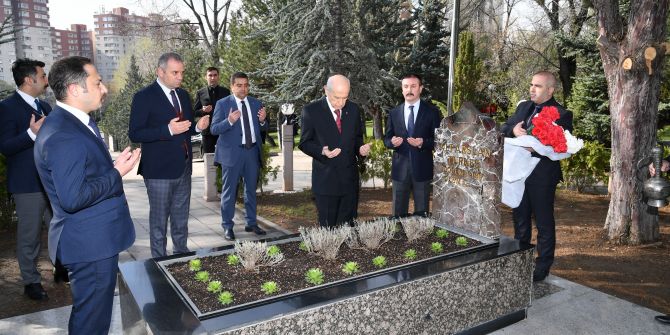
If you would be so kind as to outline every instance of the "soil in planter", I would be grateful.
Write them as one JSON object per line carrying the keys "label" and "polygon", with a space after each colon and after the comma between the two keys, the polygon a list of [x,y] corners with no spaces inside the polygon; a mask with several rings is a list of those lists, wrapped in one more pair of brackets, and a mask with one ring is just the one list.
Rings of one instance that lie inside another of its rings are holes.
{"label": "soil in planter", "polygon": [[[279,285],[279,291],[272,296],[280,295],[315,286],[305,281],[305,272],[311,268],[318,268],[323,271],[325,284],[339,280],[379,270],[372,262],[373,258],[380,255],[385,257],[387,262],[386,268],[408,263],[480,245],[481,242],[467,238],[467,246],[458,246],[455,241],[460,235],[452,232],[445,238],[438,238],[434,233],[426,237],[408,243],[405,233],[396,233],[396,237],[373,251],[362,249],[351,249],[344,243],[340,249],[336,260],[329,261],[299,249],[299,241],[278,245],[284,255],[284,262],[272,267],[262,267],[256,272],[248,272],[240,265],[232,266],[227,263],[227,255],[201,257],[201,271],[208,271],[211,281],[216,280],[221,281],[223,291],[230,291],[235,299],[232,304],[224,305],[217,300],[218,294],[207,291],[207,283],[195,280],[195,272],[189,270],[189,262],[179,262],[168,265],[167,269],[201,312],[206,313],[270,297],[261,290],[261,286],[264,282],[273,281]],[[347,262],[358,262],[360,272],[351,276],[344,273],[341,268]],[[404,252],[409,249],[415,249],[417,256],[415,260],[407,260],[404,256]],[[430,249],[433,242],[441,242],[444,250],[440,253],[435,253]]]}

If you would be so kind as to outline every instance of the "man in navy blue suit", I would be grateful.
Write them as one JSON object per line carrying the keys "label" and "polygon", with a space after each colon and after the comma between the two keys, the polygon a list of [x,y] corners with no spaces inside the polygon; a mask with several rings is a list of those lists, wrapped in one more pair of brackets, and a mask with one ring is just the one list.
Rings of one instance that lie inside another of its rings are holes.
{"label": "man in navy blue suit", "polygon": [[69,272],[73,305],[68,327],[69,334],[107,334],[110,326],[114,292],[118,267],[118,254],[133,244],[135,233],[122,183],[122,176],[128,173],[136,164],[140,155],[139,148],[132,152],[127,148],[113,162],[96,124],[89,114],[100,107],[107,91],[97,71],[88,58],[80,57],[69,57],[57,61],[52,67],[48,78],[57,100],[57,106],[44,121],[36,139],[34,150],[35,163],[41,180],[53,209],[49,232],[49,256],[53,262],[58,257]]}
{"label": "man in navy blue suit", "polygon": [[167,236],[167,222],[170,217],[170,228],[174,254],[190,252],[187,246],[188,230],[188,218],[190,206],[192,162],[192,152],[190,136],[209,126],[209,115],[203,116],[196,126],[190,98],[187,92],[180,88],[184,73],[184,62],[180,55],[175,53],[165,53],[158,59],[157,80],[153,83],[137,92],[133,98],[129,123],[129,137],[132,142],[141,143],[143,154],[137,170],[144,178],[150,205],[150,242],[152,257],[166,256]]}
{"label": "man in navy blue suit", "polygon": [[47,103],[38,99],[46,90],[48,83],[43,62],[29,59],[17,59],[12,66],[12,70],[17,89],[15,93],[0,103],[0,152],[6,157],[8,190],[14,200],[16,212],[18,218],[16,252],[24,288],[24,294],[35,300],[45,300],[49,298],[41,283],[41,276],[37,266],[43,221],[50,222],[51,212],[47,197],[39,179],[33,156],[34,140],[51,108]]}
{"label": "man in navy blue suit", "polygon": [[244,181],[244,196],[246,225],[244,230],[259,235],[266,235],[265,231],[257,225],[256,206],[256,191],[259,172],[261,164],[261,127],[265,126],[266,112],[260,101],[249,96],[249,83],[248,76],[240,71],[231,75],[231,86],[232,94],[216,103],[211,129],[212,135],[219,135],[215,151],[215,161],[222,166],[222,178],[221,213],[225,239],[234,240],[235,236],[233,231],[236,193],[240,176]]}
{"label": "man in navy blue suit", "polygon": [[[542,281],[547,277],[554,259],[556,237],[555,230],[554,207],[555,193],[557,185],[562,179],[561,167],[559,162],[540,155],[529,149],[534,157],[540,158],[539,162],[526,180],[522,200],[518,207],[513,209],[513,215],[515,238],[525,243],[530,243],[531,239],[532,227],[531,217],[534,216],[537,229],[537,253],[536,264],[533,275],[533,281]],[[553,96],[556,85],[556,78],[551,72],[541,71],[533,75],[529,90],[531,100],[522,102],[518,105],[515,112],[501,127],[501,132],[507,137],[515,137],[526,135],[532,119],[536,115],[546,106],[553,106],[557,108],[560,116],[556,123],[564,129],[573,131],[572,125],[573,115],[556,101]]]}
{"label": "man in navy blue suit", "polygon": [[427,215],[429,210],[430,184],[433,177],[433,157],[435,128],[439,127],[441,119],[440,113],[437,108],[428,102],[419,99],[423,88],[421,77],[415,74],[408,74],[403,77],[401,81],[402,92],[405,99],[404,103],[391,110],[388,116],[384,139],[384,143],[387,148],[393,149],[392,164],[393,210],[393,216],[403,216],[408,215],[409,199],[410,190],[413,194],[414,200],[414,214],[421,215]]}

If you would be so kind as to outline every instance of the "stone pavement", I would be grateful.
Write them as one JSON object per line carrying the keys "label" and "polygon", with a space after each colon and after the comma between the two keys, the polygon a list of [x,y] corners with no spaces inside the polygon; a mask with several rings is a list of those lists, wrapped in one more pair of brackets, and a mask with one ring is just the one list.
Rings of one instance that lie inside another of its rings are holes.
{"label": "stone pavement", "polygon": [[[654,321],[653,317],[660,313],[566,280],[550,275],[545,282],[534,285],[534,299],[528,311],[527,319],[493,333],[502,335],[531,334],[555,335],[572,334],[620,334],[624,335],[643,334],[670,334],[670,327]],[[201,250],[205,252],[210,248],[230,244],[223,236],[218,202],[206,202],[202,199],[204,183],[202,162],[194,162],[188,246],[192,250]],[[124,178],[124,185],[136,231],[137,238],[134,245],[120,255],[120,262],[150,258],[148,230],[148,201],[145,188],[141,178],[132,173]],[[67,334],[67,325],[71,306],[54,309],[0,320],[0,334],[34,335],[59,334]],[[297,150],[294,154],[294,185],[297,190],[310,187],[311,169],[311,159]],[[235,218],[235,232],[237,239],[253,239],[256,235],[244,232],[244,213],[238,209]],[[111,334],[122,334],[119,299],[115,297]],[[261,217],[258,222],[268,231],[268,237],[280,236],[289,232]],[[282,185],[280,171],[278,180],[270,183],[264,190],[280,190]],[[273,157],[272,165],[281,165],[281,157]],[[171,243],[168,238],[168,253],[171,249]]]}

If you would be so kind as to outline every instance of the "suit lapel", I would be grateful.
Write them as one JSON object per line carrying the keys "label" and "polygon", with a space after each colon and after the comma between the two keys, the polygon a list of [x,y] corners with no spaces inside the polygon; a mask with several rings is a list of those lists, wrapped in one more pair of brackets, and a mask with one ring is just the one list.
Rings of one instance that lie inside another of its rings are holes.
{"label": "suit lapel", "polygon": [[[15,92],[14,95],[15,100],[16,100],[18,105],[22,107],[22,108],[28,115],[28,119],[30,119],[30,115],[40,116],[41,117],[37,111],[31,106],[20,96],[18,92]],[[42,105],[43,112],[44,110],[45,115],[47,115],[46,110]]]}
{"label": "suit lapel", "polygon": [[425,107],[426,109],[425,102],[421,101],[419,105],[419,109],[417,111],[416,119],[415,124],[415,128],[421,123],[425,113]]}
{"label": "suit lapel", "polygon": [[[80,132],[84,133],[84,136],[91,138],[97,145],[100,149],[106,152],[108,151],[101,139],[96,136],[88,127],[88,126],[83,124],[79,119],[66,110],[60,107],[56,107],[60,112],[64,114],[64,118],[68,119],[76,128],[80,130]],[[110,160],[111,162],[111,156],[108,155]]]}
{"label": "suit lapel", "polygon": [[[328,124],[328,128],[330,131],[332,133],[339,137],[341,135],[337,128],[337,125],[329,106],[327,101],[325,97],[324,96],[322,105],[322,109],[324,112],[324,119],[326,120],[326,124]],[[341,123],[342,121],[342,117],[343,113],[341,110]]]}
{"label": "suit lapel", "polygon": [[[154,85],[154,89],[155,93],[161,97],[157,100],[164,105],[163,109],[164,108],[172,113],[170,119],[176,117],[176,113],[174,107],[172,103],[165,94],[161,87],[158,83],[156,80],[153,85]],[[177,91],[177,96],[179,96],[178,92]]]}

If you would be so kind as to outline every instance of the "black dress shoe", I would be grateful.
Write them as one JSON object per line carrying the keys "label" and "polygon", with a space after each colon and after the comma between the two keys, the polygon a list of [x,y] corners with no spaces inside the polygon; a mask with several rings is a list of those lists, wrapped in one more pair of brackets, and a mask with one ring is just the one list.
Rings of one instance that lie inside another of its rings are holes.
{"label": "black dress shoe", "polygon": [[263,229],[258,226],[245,226],[245,231],[248,232],[252,232],[252,231],[257,235],[264,235],[267,233]]}
{"label": "black dress shoe", "polygon": [[548,276],[548,272],[544,271],[534,271],[533,274],[533,282],[537,282],[542,281]]}
{"label": "black dress shoe", "polygon": [[670,315],[666,315],[668,314],[664,315],[659,315],[655,316],[655,320],[664,324],[670,324]]}
{"label": "black dress shoe", "polygon": [[55,283],[64,282],[65,284],[69,284],[69,277],[67,269],[61,264],[59,260],[57,260],[56,264],[53,270],[53,275],[54,281]]}
{"label": "black dress shoe", "polygon": [[30,283],[32,284],[25,285],[24,292],[24,294],[28,296],[30,299],[35,300],[48,300],[48,296],[46,292],[40,283]]}
{"label": "black dress shoe", "polygon": [[226,240],[233,241],[235,240],[235,236],[233,230],[234,229],[224,229],[224,237]]}

